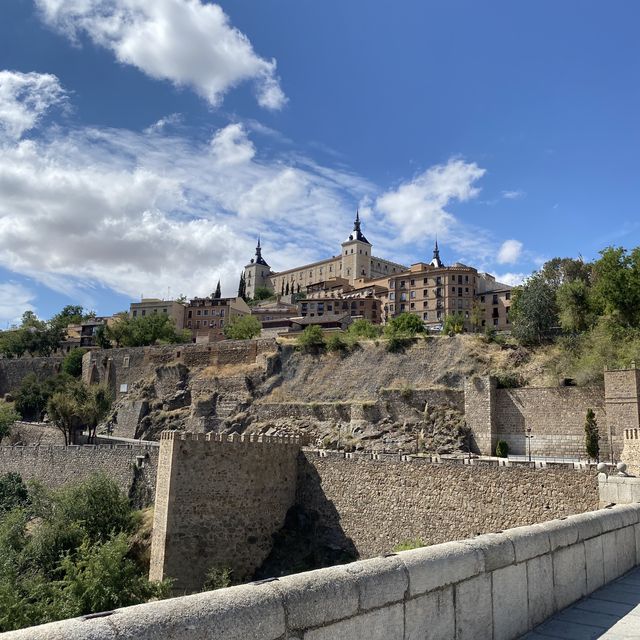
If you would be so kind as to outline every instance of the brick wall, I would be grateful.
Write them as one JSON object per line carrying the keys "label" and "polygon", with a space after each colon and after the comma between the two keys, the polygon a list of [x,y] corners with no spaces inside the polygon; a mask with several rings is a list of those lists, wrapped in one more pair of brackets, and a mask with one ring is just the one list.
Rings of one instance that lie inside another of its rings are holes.
{"label": "brick wall", "polygon": [[175,590],[196,590],[202,587],[208,570],[215,567],[232,569],[234,580],[242,580],[252,576],[253,572],[266,558],[272,547],[272,536],[282,527],[288,510],[294,504],[299,443],[293,439],[227,437],[214,434],[163,432],[161,439],[150,575],[151,579],[173,578]]}
{"label": "brick wall", "polygon": [[384,455],[375,460],[366,455],[353,454],[348,458],[339,453],[306,451],[299,467],[297,502],[306,509],[321,514],[322,526],[338,529],[341,537],[351,540],[362,558],[389,552],[398,544],[417,539],[426,544],[433,544],[579,513],[598,507],[597,479],[594,471],[578,470],[560,465],[543,469],[534,469],[524,465],[505,467],[451,463],[433,463],[419,459],[404,462],[400,456]]}

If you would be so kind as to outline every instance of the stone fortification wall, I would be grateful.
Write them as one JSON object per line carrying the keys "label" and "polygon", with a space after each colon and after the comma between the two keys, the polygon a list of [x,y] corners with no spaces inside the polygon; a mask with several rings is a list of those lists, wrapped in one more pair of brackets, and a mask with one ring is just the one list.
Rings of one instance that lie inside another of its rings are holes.
{"label": "stone fortification wall", "polygon": [[5,634],[8,640],[138,640],[142,638],[194,640],[280,640],[288,637],[303,640],[400,640],[434,638],[445,640],[515,640],[558,611],[618,577],[640,563],[640,505],[626,505],[463,540],[258,583],[120,609],[100,617],[79,618]]}
{"label": "stone fortification wall", "polygon": [[43,380],[55,374],[59,373],[63,358],[58,356],[51,357],[26,357],[15,359],[0,358],[0,397],[7,393],[15,392],[19,387],[24,377],[31,373],[35,374],[39,380]]}
{"label": "stone fortification wall", "polygon": [[606,458],[609,454],[609,441],[606,429],[606,416],[602,388],[557,387],[559,388],[548,388],[496,389],[495,394],[495,423],[497,439],[507,441],[510,454],[523,455],[527,454],[526,430],[531,428],[531,451],[534,456],[541,456],[586,458],[584,428],[586,413],[589,408],[594,410],[601,432],[601,457]]}
{"label": "stone fortification wall", "polygon": [[131,348],[121,348],[93,351],[86,354],[83,359],[83,380],[88,383],[103,382],[115,392],[116,400],[126,395],[134,384],[153,373],[157,367],[165,365],[183,365],[187,367],[208,366],[221,367],[227,365],[252,364],[265,365],[269,354],[278,350],[275,340],[269,339],[240,341],[225,341],[207,344],[189,344]]}
{"label": "stone fortification wall", "polygon": [[640,429],[634,428],[629,428],[624,430],[624,446],[622,454],[622,461],[627,464],[629,473],[636,476],[640,475]]}
{"label": "stone fortification wall", "polygon": [[19,473],[24,480],[37,480],[47,487],[52,488],[83,480],[97,472],[103,472],[115,481],[125,493],[132,497],[136,494],[136,501],[140,506],[152,502],[154,492],[157,469],[158,447],[153,445],[101,445],[47,446],[0,447],[0,474],[11,472]]}
{"label": "stone fortification wall", "polygon": [[3,441],[3,445],[21,445],[25,446],[32,445],[64,445],[64,436],[62,432],[50,424],[44,423],[35,423],[19,421],[14,423],[9,437]]}
{"label": "stone fortification wall", "polygon": [[398,544],[417,539],[428,545],[583,512],[598,507],[598,489],[595,471],[591,469],[577,470],[571,465],[548,465],[544,468],[533,468],[527,463],[515,466],[498,466],[498,460],[492,463],[432,462],[428,459],[412,458],[405,460],[399,455],[372,455],[305,451],[299,467],[297,501],[306,510],[319,513],[322,526],[339,530],[341,537],[351,540],[362,558],[390,552]]}
{"label": "stone fortification wall", "polygon": [[294,504],[299,440],[292,438],[247,437],[169,432],[162,432],[160,447],[150,575],[152,579],[173,578],[175,590],[196,590],[202,587],[207,573],[211,568],[230,568],[235,580],[242,580],[252,576],[255,569],[262,564],[272,548],[274,534],[282,527],[288,510]]}

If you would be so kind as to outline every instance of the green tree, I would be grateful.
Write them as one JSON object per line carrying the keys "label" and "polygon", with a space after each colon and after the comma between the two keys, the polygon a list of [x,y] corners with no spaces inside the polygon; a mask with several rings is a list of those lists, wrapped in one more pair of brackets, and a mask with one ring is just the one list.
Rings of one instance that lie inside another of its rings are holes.
{"label": "green tree", "polygon": [[391,319],[385,327],[385,334],[389,336],[412,337],[418,334],[425,332],[425,327],[423,322],[417,315],[409,313],[401,313],[401,314]]}
{"label": "green tree", "polygon": [[577,279],[565,282],[557,288],[556,298],[559,315],[559,321],[561,326],[565,331],[574,332],[584,332],[593,326],[597,319],[597,315],[593,311],[590,286],[583,280]]}
{"label": "green tree", "polygon": [[509,450],[508,443],[503,440],[498,440],[496,447],[496,456],[502,458],[507,458]]}
{"label": "green tree", "polygon": [[11,405],[3,401],[0,401],[0,443],[2,442],[3,438],[8,437],[11,433],[13,425],[16,421],[20,419],[20,416]]}
{"label": "green tree", "polygon": [[443,325],[442,333],[445,335],[450,335],[459,334],[464,331],[464,326],[465,318],[461,312],[454,312],[446,315]]}
{"label": "green tree", "polygon": [[81,305],[67,305],[58,313],[53,316],[49,321],[49,327],[63,331],[70,325],[77,325],[90,319],[95,317],[95,312],[86,312]]}
{"label": "green tree", "polygon": [[245,315],[243,316],[236,316],[225,326],[223,331],[226,338],[237,340],[245,340],[254,338],[260,335],[262,328],[260,321],[254,316],[250,315]]}
{"label": "green tree", "polygon": [[333,333],[327,341],[326,346],[329,351],[336,352],[345,353],[349,348],[349,344],[344,340],[343,336],[339,333]]}
{"label": "green tree", "polygon": [[326,345],[322,329],[317,325],[308,325],[297,338],[297,342],[298,346],[302,352],[317,354],[325,350]]}
{"label": "green tree", "polygon": [[14,396],[14,406],[23,419],[29,421],[40,421],[48,399],[42,384],[38,379],[35,373],[30,373],[22,379],[21,384]]}
{"label": "green tree", "polygon": [[150,314],[150,315],[131,318],[125,315],[120,316],[117,321],[106,327],[105,335],[108,340],[115,343],[119,347],[131,347],[146,346],[160,343],[169,344],[187,342],[185,335],[181,332],[176,331],[174,320],[165,314]]}
{"label": "green tree", "polygon": [[585,426],[585,441],[586,451],[589,458],[594,460],[599,461],[599,435],[598,426],[594,411],[590,408],[586,411]]}
{"label": "green tree", "polygon": [[515,289],[512,294],[512,302],[509,315],[512,323],[512,333],[519,342],[527,345],[540,344],[551,337],[553,328],[558,325],[558,315],[555,289],[538,273],[534,273],[522,286]]}
{"label": "green tree", "polygon": [[83,357],[87,350],[83,348],[73,348],[65,357],[61,366],[62,371],[73,377],[78,378],[82,375],[82,363]]}
{"label": "green tree", "polygon": [[257,287],[255,290],[253,300],[258,301],[271,299],[274,295],[272,291],[266,287]]}

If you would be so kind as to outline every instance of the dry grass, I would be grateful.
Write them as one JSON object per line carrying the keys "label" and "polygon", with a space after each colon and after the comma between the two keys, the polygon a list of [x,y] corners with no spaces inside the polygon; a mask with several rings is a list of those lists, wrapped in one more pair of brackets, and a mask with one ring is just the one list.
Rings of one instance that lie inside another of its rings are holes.
{"label": "dry grass", "polygon": [[211,365],[203,369],[197,373],[197,377],[202,378],[225,377],[233,377],[233,376],[250,374],[259,370],[258,364],[226,364],[224,365]]}

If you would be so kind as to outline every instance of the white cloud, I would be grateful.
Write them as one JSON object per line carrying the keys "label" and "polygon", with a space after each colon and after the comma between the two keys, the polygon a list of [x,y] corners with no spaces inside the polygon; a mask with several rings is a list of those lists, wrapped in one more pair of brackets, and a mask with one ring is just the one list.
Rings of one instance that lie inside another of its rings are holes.
{"label": "white cloud", "polygon": [[18,139],[27,131],[35,127],[38,121],[51,106],[60,103],[65,100],[65,95],[56,76],[50,74],[28,73],[23,73],[15,71],[3,70],[0,74],[0,138],[7,137],[14,140]]}
{"label": "white cloud", "polygon": [[522,251],[523,245],[519,240],[511,239],[503,242],[497,254],[497,261],[501,264],[511,264],[517,262],[520,257]]}
{"label": "white cloud", "polygon": [[168,115],[161,118],[157,121],[145,129],[144,132],[148,134],[152,134],[161,132],[165,131],[168,127],[175,126],[181,124],[183,119],[182,114],[178,113],[173,113]]}
{"label": "white cloud", "polygon": [[215,106],[219,105],[227,91],[246,81],[254,81],[258,103],[268,109],[281,109],[287,100],[279,85],[275,60],[266,60],[256,54],[248,38],[230,24],[227,16],[219,5],[196,0],[34,0],[45,22],[77,43],[81,34],[86,34],[95,43],[112,51],[119,62],[132,65],[154,78],[168,80],[179,86],[189,86]]}
{"label": "white cloud", "polygon": [[35,298],[35,294],[20,283],[12,282],[0,283],[0,328],[5,328],[6,324],[11,325],[19,321],[25,310],[34,310],[33,302]]}
{"label": "white cloud", "polygon": [[522,273],[514,273],[509,272],[502,274],[496,274],[495,277],[498,282],[506,284],[512,286],[516,286],[522,284],[523,282],[530,274]]}
{"label": "white cloud", "polygon": [[211,141],[211,151],[218,167],[245,164],[252,160],[255,154],[255,148],[253,144],[249,139],[242,125],[237,123],[229,125],[224,128],[217,131]]}
{"label": "white cloud", "polygon": [[506,190],[501,192],[504,199],[508,199],[512,200],[524,198],[526,194],[523,190]]}
{"label": "white cloud", "polygon": [[485,174],[485,170],[474,163],[467,163],[459,159],[452,159],[446,164],[433,166],[409,182],[401,184],[397,189],[388,192],[377,198],[376,207],[398,230],[403,242],[414,242],[425,237],[432,237],[436,234],[442,237],[448,237],[456,219],[446,208],[455,201],[464,202],[476,197],[480,189],[474,185]]}

